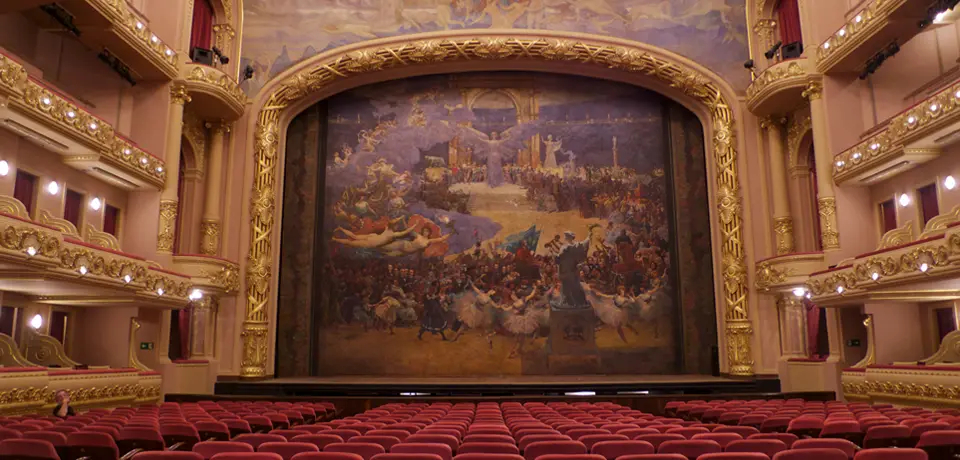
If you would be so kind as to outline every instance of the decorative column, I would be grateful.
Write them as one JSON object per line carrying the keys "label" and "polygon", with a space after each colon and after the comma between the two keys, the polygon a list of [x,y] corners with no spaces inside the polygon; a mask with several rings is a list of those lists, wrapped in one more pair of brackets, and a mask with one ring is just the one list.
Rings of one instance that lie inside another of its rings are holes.
{"label": "decorative column", "polygon": [[793,230],[793,220],[790,214],[789,206],[787,173],[785,164],[783,130],[783,120],[779,119],[763,118],[761,122],[761,128],[766,130],[768,142],[768,148],[773,200],[773,221],[776,238],[776,255],[792,254],[795,250]]}
{"label": "decorative column", "polygon": [[784,293],[777,296],[777,304],[779,312],[779,319],[781,339],[781,354],[783,359],[798,358],[803,358],[807,356],[807,348],[806,343],[807,331],[806,310],[802,300],[791,293]]}
{"label": "decorative column", "polygon": [[222,187],[223,149],[225,134],[230,131],[229,125],[222,121],[205,124],[210,131],[210,138],[207,168],[207,175],[203,215],[201,223],[201,237],[200,254],[216,256],[220,253],[221,230],[221,197]]}
{"label": "decorative column", "polygon": [[832,251],[840,248],[836,216],[836,204],[833,179],[833,159],[827,142],[828,130],[826,122],[824,104],[822,98],[822,84],[818,82],[810,82],[802,95],[809,100],[810,106],[817,179],[818,209],[820,217],[821,239],[821,246],[824,251]]}
{"label": "decorative column", "polygon": [[178,200],[178,182],[184,107],[191,99],[183,85],[175,84],[171,88],[171,105],[169,114],[167,148],[165,155],[165,160],[167,171],[165,184],[161,195],[157,245],[157,252],[163,254],[173,254],[176,227]]}

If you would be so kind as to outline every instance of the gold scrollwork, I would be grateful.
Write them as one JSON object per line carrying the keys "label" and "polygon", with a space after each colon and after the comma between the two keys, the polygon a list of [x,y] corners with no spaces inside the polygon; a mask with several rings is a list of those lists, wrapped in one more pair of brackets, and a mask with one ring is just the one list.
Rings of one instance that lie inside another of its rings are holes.
{"label": "gold scrollwork", "polygon": [[178,204],[177,200],[160,200],[159,226],[157,240],[157,253],[173,254],[176,227],[176,222],[178,209]]}
{"label": "gold scrollwork", "polygon": [[200,249],[201,254],[214,256],[219,253],[221,234],[221,225],[219,220],[209,219],[204,219],[201,223],[201,236],[202,236]]}
{"label": "gold scrollwork", "polygon": [[195,65],[189,72],[186,78],[186,82],[197,82],[212,86],[222,91],[231,98],[231,102],[240,107],[246,104],[247,99],[246,95],[237,82],[225,73],[217,69],[205,66]]}
{"label": "gold scrollwork", "polygon": [[782,255],[794,253],[793,221],[792,217],[786,216],[774,217],[774,228],[776,236],[777,251],[777,255]]}
{"label": "gold scrollwork", "polygon": [[825,250],[839,249],[840,245],[839,240],[839,234],[837,230],[836,215],[836,206],[834,197],[820,197],[818,200],[818,211],[820,216],[821,238],[821,247]]}
{"label": "gold scrollwork", "polygon": [[783,283],[787,277],[793,275],[793,269],[788,267],[779,268],[768,261],[764,261],[757,265],[755,284],[758,290],[766,290],[771,286]]}
{"label": "gold scrollwork", "polygon": [[795,77],[802,77],[806,74],[803,68],[798,62],[790,62],[784,65],[775,65],[767,69],[756,78],[747,89],[746,93],[748,100],[753,99],[762,91],[771,85],[777,82]]}
{"label": "gold scrollwork", "polygon": [[429,63],[477,60],[503,60],[562,61],[643,74],[667,84],[702,104],[710,112],[713,136],[712,144],[717,173],[720,242],[726,345],[730,373],[734,375],[752,375],[754,362],[751,356],[752,329],[749,322],[748,293],[743,236],[742,199],[738,172],[734,114],[720,88],[699,72],[632,46],[591,42],[587,39],[564,40],[543,37],[477,36],[473,35],[375,46],[317,62],[285,80],[266,99],[257,119],[254,138],[255,167],[250,202],[251,226],[246,272],[246,313],[242,336],[243,344],[242,377],[263,377],[266,373],[266,333],[269,323],[268,307],[275,298],[270,292],[273,236],[275,231],[276,193],[278,178],[281,114],[310,95],[338,80],[357,75]]}

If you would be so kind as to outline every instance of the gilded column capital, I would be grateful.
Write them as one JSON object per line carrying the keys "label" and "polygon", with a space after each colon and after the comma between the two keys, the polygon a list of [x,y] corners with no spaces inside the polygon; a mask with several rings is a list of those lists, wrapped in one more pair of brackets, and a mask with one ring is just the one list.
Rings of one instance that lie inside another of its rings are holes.
{"label": "gilded column capital", "polygon": [[171,86],[171,92],[172,102],[179,105],[185,105],[193,100],[189,95],[184,85],[176,83]]}
{"label": "gilded column capital", "polygon": [[793,253],[795,249],[794,245],[793,226],[793,221],[792,217],[786,216],[774,217],[774,228],[776,236],[776,251],[777,255],[783,255]]}
{"label": "gilded column capital", "polygon": [[221,237],[221,223],[219,220],[211,219],[203,219],[201,223],[201,238],[200,253],[206,255],[215,256],[219,253]]}
{"label": "gilded column capital", "polygon": [[268,323],[260,321],[244,321],[241,334],[242,344],[242,350],[240,374],[241,378],[262,378],[266,376],[266,372],[268,348],[267,338],[268,328]]}
{"label": "gilded column capital", "polygon": [[157,252],[165,254],[173,254],[176,226],[178,201],[166,199],[160,202],[159,222],[158,226],[157,247]]}
{"label": "gilded column capital", "polygon": [[217,120],[215,121],[209,121],[205,123],[205,127],[210,130],[212,134],[217,134],[224,135],[230,133],[232,129],[232,124],[227,122],[223,120]]}
{"label": "gilded column capital", "polygon": [[786,121],[784,117],[773,115],[775,116],[767,116],[759,117],[759,122],[761,129],[766,130],[773,128],[781,128],[785,125]]}
{"label": "gilded column capital", "polygon": [[835,197],[830,196],[818,198],[818,210],[820,218],[821,236],[821,246],[824,251],[832,250],[836,250],[840,248],[839,241],[839,234],[837,230]]}
{"label": "gilded column capital", "polygon": [[821,82],[809,82],[806,87],[801,96],[811,101],[821,99],[823,87]]}

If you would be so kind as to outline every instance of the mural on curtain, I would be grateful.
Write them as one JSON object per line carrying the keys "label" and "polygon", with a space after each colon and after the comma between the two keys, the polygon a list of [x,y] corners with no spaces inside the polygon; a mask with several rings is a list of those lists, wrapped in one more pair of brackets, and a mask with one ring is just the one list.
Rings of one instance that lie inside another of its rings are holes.
{"label": "mural on curtain", "polygon": [[[320,304],[308,303],[321,324],[315,356],[324,375],[442,375],[451,376],[574,373],[675,373],[680,365],[677,257],[672,218],[674,195],[668,155],[694,159],[675,162],[684,181],[678,205],[695,218],[683,218],[683,225],[706,226],[702,130],[695,117],[689,126],[669,113],[690,113],[658,94],[631,86],[595,80],[530,73],[482,73],[408,79],[359,88],[326,100],[325,128],[306,128],[324,134],[321,141],[306,148],[326,150],[326,177],[321,183],[324,214],[316,229],[325,260]],[[681,264],[710,266],[709,229],[700,228],[682,239]],[[701,283],[684,294],[687,305],[700,307],[713,324],[712,283]],[[281,266],[281,305],[297,304],[286,285],[304,279],[291,264]],[[284,250],[299,253],[295,226],[313,218],[284,220]],[[289,181],[285,209],[311,209]],[[280,334],[294,336],[296,329],[281,306]],[[288,161],[296,161],[298,140],[293,142]],[[304,132],[296,120],[290,132]]]}
{"label": "mural on curtain", "polygon": [[736,87],[744,90],[749,83],[749,75],[741,65],[748,56],[745,0],[376,0],[245,0],[244,5],[244,22],[241,66],[251,64],[256,70],[254,78],[244,83],[244,88],[251,94],[257,92],[265,82],[295,63],[325,50],[360,41],[405,34],[456,29],[506,29],[510,28],[560,30],[606,35],[647,43],[683,55],[715,71]]}

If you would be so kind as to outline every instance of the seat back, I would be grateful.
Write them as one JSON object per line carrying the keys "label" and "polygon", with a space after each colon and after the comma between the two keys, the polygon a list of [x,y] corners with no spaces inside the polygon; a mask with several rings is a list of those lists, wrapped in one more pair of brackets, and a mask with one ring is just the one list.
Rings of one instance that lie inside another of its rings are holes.
{"label": "seat back", "polygon": [[226,453],[251,453],[255,450],[253,446],[247,443],[242,442],[220,441],[203,441],[193,446],[192,451],[199,454],[205,459],[211,459],[215,454]]}

